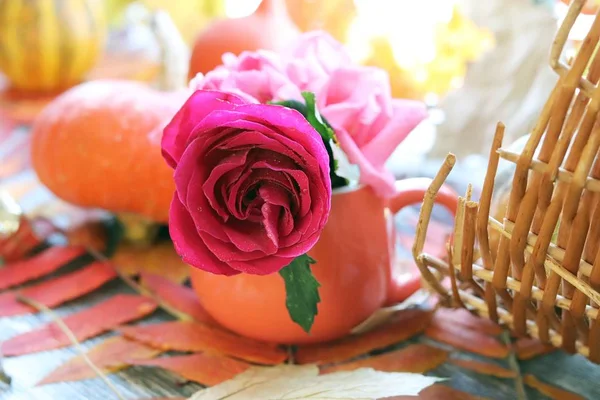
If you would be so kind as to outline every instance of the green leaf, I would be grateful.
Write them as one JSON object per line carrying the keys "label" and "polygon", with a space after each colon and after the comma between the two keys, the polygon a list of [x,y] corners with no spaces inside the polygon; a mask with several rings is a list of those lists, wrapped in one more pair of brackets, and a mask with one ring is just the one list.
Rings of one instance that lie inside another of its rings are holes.
{"label": "green leaf", "polygon": [[317,131],[321,136],[324,142],[326,143],[330,140],[334,140],[337,144],[337,139],[333,130],[323,119],[318,111],[316,107],[316,103],[315,94],[308,92],[303,92],[302,95],[306,102],[307,114],[305,115],[308,121]]}
{"label": "green leaf", "polygon": [[318,312],[317,304],[321,301],[318,291],[320,284],[314,277],[309,266],[317,262],[306,254],[295,258],[289,265],[280,270],[280,274],[283,278],[285,282],[286,294],[286,306],[292,320],[302,327],[305,332],[309,333],[314,322],[314,319]]}
{"label": "green leaf", "polygon": [[276,102],[271,102],[268,104],[278,105],[294,109],[301,113],[319,134],[322,139],[329,157],[330,175],[332,189],[346,186],[351,182],[343,176],[337,174],[339,164],[332,149],[332,143],[339,146],[335,133],[333,129],[326,119],[322,117],[317,108],[315,95],[310,92],[302,92],[305,103],[295,100],[288,100]]}

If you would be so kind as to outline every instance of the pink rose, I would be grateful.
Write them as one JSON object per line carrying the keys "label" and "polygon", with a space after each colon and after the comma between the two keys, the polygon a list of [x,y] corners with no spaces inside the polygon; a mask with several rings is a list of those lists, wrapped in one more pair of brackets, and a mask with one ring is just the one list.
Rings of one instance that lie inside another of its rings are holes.
{"label": "pink rose", "polygon": [[293,99],[302,100],[300,89],[286,76],[284,65],[278,54],[268,51],[260,50],[256,52],[244,52],[237,56],[231,53],[223,54],[223,64],[205,75],[199,74],[193,79],[190,85],[193,90],[216,90],[235,94],[249,102],[260,103],[266,103],[273,100],[286,100]]}
{"label": "pink rose", "polygon": [[184,261],[195,267],[217,274],[232,275],[242,272],[261,275],[273,273],[288,265],[296,257],[308,252],[317,241],[329,215],[331,199],[331,184],[329,174],[329,158],[321,137],[300,113],[292,109],[274,105],[252,104],[237,96],[221,92],[200,90],[193,93],[165,129],[162,141],[163,156],[174,171],[176,190],[170,210],[170,233],[176,249]]}
{"label": "pink rose", "polygon": [[386,170],[384,164],[395,149],[427,115],[426,107],[422,102],[392,98],[388,73],[376,67],[346,66],[333,71],[328,81],[320,90],[316,91],[317,104],[321,113],[333,127],[342,148],[351,162],[360,167],[360,182],[372,186],[379,195],[386,196],[394,194],[394,176]]}
{"label": "pink rose", "polygon": [[290,80],[303,91],[317,92],[325,85],[334,71],[344,66],[352,65],[353,63],[349,54],[341,43],[337,41],[327,33],[320,31],[314,31],[303,34],[291,47],[289,51],[283,54],[283,57],[286,61],[286,72]]}

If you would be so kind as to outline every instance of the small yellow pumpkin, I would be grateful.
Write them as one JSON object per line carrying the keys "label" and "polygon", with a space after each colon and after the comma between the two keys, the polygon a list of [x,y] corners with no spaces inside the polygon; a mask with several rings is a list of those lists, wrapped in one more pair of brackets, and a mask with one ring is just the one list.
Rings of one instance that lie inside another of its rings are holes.
{"label": "small yellow pumpkin", "polygon": [[53,91],[67,88],[80,82],[88,71],[93,67],[102,51],[106,34],[105,4],[103,0],[0,0],[0,71],[4,73],[14,88],[27,91]]}

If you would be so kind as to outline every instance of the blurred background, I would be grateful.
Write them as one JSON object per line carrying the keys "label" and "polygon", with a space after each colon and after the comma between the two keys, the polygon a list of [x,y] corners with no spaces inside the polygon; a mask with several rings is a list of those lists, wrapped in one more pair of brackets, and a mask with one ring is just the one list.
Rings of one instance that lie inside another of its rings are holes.
{"label": "blurred background", "polygon": [[[380,67],[388,71],[394,97],[419,99],[427,103],[431,115],[399,147],[387,163],[398,177],[433,174],[448,151],[458,155],[459,171],[469,170],[468,180],[476,184],[481,183],[496,122],[503,121],[507,127],[507,143],[529,132],[557,77],[548,65],[549,49],[558,26],[566,12],[568,0],[172,0],[0,0],[0,159],[0,180],[6,182],[27,165],[27,128],[43,107],[62,91],[83,81],[112,78],[136,80],[166,89],[185,85],[198,72],[205,73],[221,63],[222,53],[265,48],[279,51],[291,37],[302,31],[325,30],[347,46],[352,56],[361,63]],[[599,0],[590,0],[569,39],[568,50],[575,53],[594,16]],[[59,41],[71,63],[66,76],[61,76],[61,57],[46,64],[32,61],[51,41]],[[60,35],[63,26],[70,27],[68,38]],[[157,12],[168,19],[156,18]]]}

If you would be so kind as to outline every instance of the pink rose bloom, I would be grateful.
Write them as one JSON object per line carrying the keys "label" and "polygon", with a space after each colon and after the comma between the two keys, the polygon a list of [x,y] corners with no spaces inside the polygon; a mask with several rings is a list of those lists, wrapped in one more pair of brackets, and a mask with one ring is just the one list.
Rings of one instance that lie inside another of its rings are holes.
{"label": "pink rose bloom", "polygon": [[422,102],[410,100],[392,98],[388,73],[380,68],[359,66],[349,66],[339,68],[333,71],[326,85],[316,92],[317,103],[321,113],[333,127],[342,148],[351,162],[360,167],[360,182],[372,186],[380,196],[389,196],[394,194],[394,176],[386,169],[384,164],[397,147],[408,135],[427,115],[426,107]]}
{"label": "pink rose bloom", "polygon": [[170,233],[176,250],[183,260],[193,266],[215,274],[233,275],[241,272],[262,275],[273,273],[290,264],[293,259],[309,251],[317,241],[329,215],[331,200],[331,184],[329,174],[329,158],[321,137],[302,115],[295,110],[279,106],[250,103],[237,96],[221,92],[199,90],[193,94],[165,128],[162,143],[163,156],[174,171],[176,190],[171,206],[169,218]]}
{"label": "pink rose bloom", "polygon": [[283,56],[286,61],[286,72],[290,80],[303,91],[318,92],[327,82],[333,72],[339,68],[353,64],[350,56],[342,44],[326,33],[321,31],[314,31],[303,34],[290,48],[289,52],[284,53]]}
{"label": "pink rose bloom", "polygon": [[212,90],[226,92],[235,94],[249,102],[260,103],[266,103],[273,100],[287,100],[291,99],[302,100],[300,89],[286,76],[283,62],[278,54],[268,51],[260,50],[256,52],[244,52],[237,56],[231,53],[223,54],[223,64],[205,75],[199,74],[193,79],[190,85],[193,90]]}

